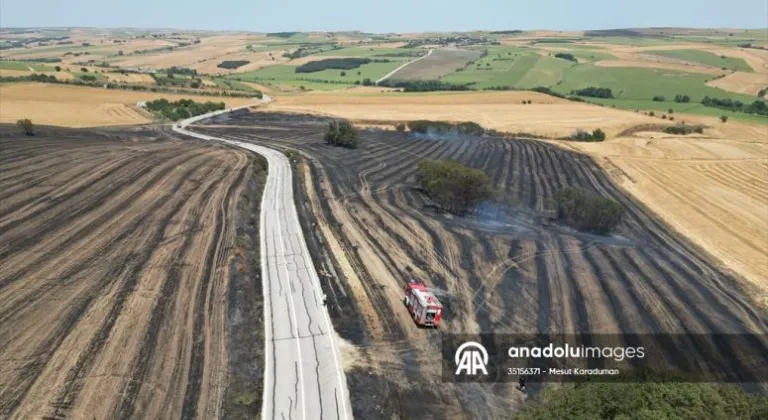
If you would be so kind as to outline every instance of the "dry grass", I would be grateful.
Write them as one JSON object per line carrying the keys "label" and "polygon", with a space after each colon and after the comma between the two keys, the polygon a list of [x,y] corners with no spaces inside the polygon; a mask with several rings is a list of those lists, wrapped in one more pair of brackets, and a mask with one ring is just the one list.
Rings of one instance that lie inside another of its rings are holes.
{"label": "dry grass", "polygon": [[124,74],[118,73],[105,73],[105,77],[112,81],[131,83],[148,84],[154,84],[155,82],[153,78],[148,74],[144,74],[128,73]]}
{"label": "dry grass", "polygon": [[739,72],[735,72],[725,77],[707,82],[707,85],[734,92],[755,95],[762,89],[768,87],[768,74]]}
{"label": "dry grass", "polygon": [[172,100],[187,98],[203,101],[224,101],[229,106],[243,105],[252,102],[247,98],[228,98],[114,90],[60,85],[33,84],[0,85],[0,122],[12,123],[21,118],[28,118],[37,124],[73,127],[109,126],[115,125],[138,124],[151,122],[149,116],[135,108],[136,103],[161,98]]}
{"label": "dry grass", "polygon": [[716,128],[706,129],[704,136],[693,138],[665,135],[658,133],[630,138],[620,138],[601,143],[568,143],[567,147],[591,154],[628,191],[643,202],[678,231],[698,245],[706,249],[726,266],[757,286],[758,300],[768,305],[768,171],[768,139],[765,135],[765,126],[734,123],[717,125],[709,120]]}
{"label": "dry grass", "polygon": [[[601,128],[612,136],[630,126],[658,121],[652,118],[626,111],[598,107],[580,103],[576,103],[533,92],[469,92],[465,93],[421,94],[382,94],[360,95],[328,93],[280,97],[268,107],[277,110],[294,111],[336,115],[357,120],[378,120],[405,121],[419,119],[454,121],[474,121],[486,127],[509,132],[526,132],[556,136],[567,136],[577,129],[590,129]],[[532,100],[532,105],[521,105],[522,100]]]}

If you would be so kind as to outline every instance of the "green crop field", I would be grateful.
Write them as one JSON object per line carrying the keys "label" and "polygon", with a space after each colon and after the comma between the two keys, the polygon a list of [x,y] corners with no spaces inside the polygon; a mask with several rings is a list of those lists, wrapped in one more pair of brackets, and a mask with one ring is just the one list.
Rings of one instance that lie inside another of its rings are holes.
{"label": "green crop field", "polygon": [[752,72],[753,70],[743,59],[739,58],[723,56],[722,57],[706,51],[696,50],[660,50],[658,51],[649,51],[646,53],[667,57],[679,59],[720,68],[724,67],[729,69],[747,72]]}
{"label": "green crop field", "polygon": [[737,99],[745,102],[755,100],[753,96],[728,92],[720,89],[708,86],[704,83],[712,76],[669,70],[638,68],[608,68],[598,67],[591,64],[579,64],[567,70],[561,84],[552,88],[567,95],[572,90],[581,89],[592,86],[599,87],[611,88],[615,97],[619,99],[650,100],[655,96],[660,95],[665,96],[668,100],[672,100],[676,94],[688,95],[695,102],[699,101],[705,96]]}
{"label": "green crop field", "polygon": [[55,71],[54,67],[46,64],[42,64],[33,62],[9,61],[0,61],[0,69],[17,70],[22,70],[26,71],[31,69],[34,71]]}
{"label": "green crop field", "polygon": [[[246,81],[272,81],[285,84],[297,85],[302,84],[309,88],[306,82],[327,83],[331,86],[325,88],[330,89],[339,85],[352,85],[358,80],[368,78],[375,80],[385,75],[402,64],[404,60],[394,59],[386,63],[369,63],[354,69],[346,70],[339,70],[331,69],[309,73],[295,73],[296,66],[286,65],[273,65],[252,72],[242,73],[227,77],[229,79],[240,79]],[[345,76],[340,75],[344,72]]]}

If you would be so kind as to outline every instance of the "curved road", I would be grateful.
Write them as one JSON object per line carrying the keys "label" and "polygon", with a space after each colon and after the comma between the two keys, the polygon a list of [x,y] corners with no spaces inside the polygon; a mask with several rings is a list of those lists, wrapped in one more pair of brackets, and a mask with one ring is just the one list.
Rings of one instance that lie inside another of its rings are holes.
{"label": "curved road", "polygon": [[[262,419],[312,419],[329,419],[346,420],[352,417],[348,391],[334,331],[328,313],[322,303],[322,290],[301,229],[293,200],[292,175],[289,159],[281,152],[258,145],[195,133],[186,129],[189,124],[229,111],[223,110],[191,118],[174,125],[172,129],[178,133],[209,141],[217,141],[244,148],[264,156],[268,162],[268,175],[261,204],[260,233],[261,267],[265,308],[265,372]],[[272,99],[265,95],[262,104]]]}

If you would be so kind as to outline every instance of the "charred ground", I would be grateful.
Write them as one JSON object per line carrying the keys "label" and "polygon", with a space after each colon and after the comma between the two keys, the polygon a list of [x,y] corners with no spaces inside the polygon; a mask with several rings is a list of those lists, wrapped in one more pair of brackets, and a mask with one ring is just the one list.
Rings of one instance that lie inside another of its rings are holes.
{"label": "charred ground", "polygon": [[[301,206],[315,217],[306,229],[316,235],[321,255],[329,255],[335,273],[325,276],[337,329],[357,346],[347,369],[355,414],[363,418],[389,417],[436,418],[463,416],[495,417],[511,412],[525,399],[509,385],[449,385],[439,382],[439,331],[417,329],[403,309],[401,287],[408,277],[419,277],[441,291],[448,315],[440,331],[515,333],[544,332],[646,333],[661,332],[765,332],[768,328],[766,314],[755,309],[736,281],[611,183],[591,158],[538,141],[459,137],[449,139],[419,138],[408,133],[363,131],[359,150],[347,150],[324,144],[323,133],[327,120],[309,116],[259,113],[221,117],[196,131],[298,151],[305,157],[295,166]],[[417,162],[422,158],[456,160],[485,171],[515,204],[502,209],[490,207],[471,219],[442,215],[417,187]],[[602,237],[537,223],[554,191],[565,186],[580,187],[620,202],[628,211],[615,237]],[[729,363],[727,356],[718,363]]]}
{"label": "charred ground", "polygon": [[249,387],[260,382],[261,293],[256,284],[258,245],[258,204],[266,163],[240,150],[183,139],[151,127],[82,130],[38,127],[35,137],[20,136],[16,127],[0,127],[0,288],[0,418],[209,418],[258,413],[259,403],[247,404],[261,391]]}

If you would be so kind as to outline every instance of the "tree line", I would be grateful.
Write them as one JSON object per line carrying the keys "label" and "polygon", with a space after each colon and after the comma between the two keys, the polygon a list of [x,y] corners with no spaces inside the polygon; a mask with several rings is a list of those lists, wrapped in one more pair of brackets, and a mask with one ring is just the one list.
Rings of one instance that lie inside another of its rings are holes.
{"label": "tree line", "polygon": [[406,92],[418,92],[441,91],[463,91],[470,90],[469,86],[444,82],[437,80],[390,80],[388,79],[378,83],[379,86],[398,88],[402,88]]}
{"label": "tree line", "polygon": [[729,110],[737,112],[743,112],[751,114],[764,115],[768,116],[768,105],[766,105],[766,101],[759,99],[748,105],[746,105],[740,101],[728,98],[724,99],[716,98],[710,98],[709,96],[705,96],[701,103],[705,106]]}
{"label": "tree line", "polygon": [[450,133],[467,135],[482,136],[486,130],[480,125],[474,122],[467,122],[453,123],[442,121],[417,120],[407,122],[408,129],[413,132],[425,134],[429,133],[440,134],[450,134]]}
{"label": "tree line", "polygon": [[164,98],[146,102],[146,109],[163,117],[172,121],[184,119],[214,111],[225,109],[225,102],[215,102],[207,101],[203,103],[194,101],[190,99],[183,99],[171,102]]}
{"label": "tree line", "polygon": [[454,160],[436,160],[425,159],[418,162],[418,176],[425,193],[443,209],[454,214],[463,215],[473,210],[482,202],[493,198],[495,194],[490,178],[481,170],[468,167]]}

